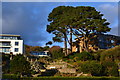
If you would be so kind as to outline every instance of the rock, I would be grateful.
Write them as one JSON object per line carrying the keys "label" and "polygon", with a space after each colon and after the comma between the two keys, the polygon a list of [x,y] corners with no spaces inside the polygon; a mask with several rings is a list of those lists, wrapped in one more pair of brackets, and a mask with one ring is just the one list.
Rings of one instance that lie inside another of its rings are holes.
{"label": "rock", "polygon": [[76,77],[78,77],[82,75],[84,73],[82,72],[80,73],[78,73]]}
{"label": "rock", "polygon": [[61,73],[76,73],[76,69],[72,68],[65,68],[63,69],[59,69],[57,70]]}

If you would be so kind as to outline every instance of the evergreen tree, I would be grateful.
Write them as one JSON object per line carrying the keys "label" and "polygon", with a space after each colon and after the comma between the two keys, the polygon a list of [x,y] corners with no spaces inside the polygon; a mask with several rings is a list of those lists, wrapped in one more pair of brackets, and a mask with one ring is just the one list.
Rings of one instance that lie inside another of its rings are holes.
{"label": "evergreen tree", "polygon": [[[93,40],[97,37],[94,35],[105,33],[111,30],[110,29],[108,26],[110,23],[105,19],[101,17],[104,15],[97,11],[96,10],[94,7],[86,6],[80,6],[76,7],[68,6],[60,6],[58,7],[53,9],[53,10],[50,14],[49,13],[48,20],[50,23],[51,24],[47,25],[47,32],[54,34],[55,34],[55,37],[52,39],[55,41],[60,42],[64,41],[66,54],[67,56],[67,41],[70,45],[71,51],[72,53],[72,35],[74,35],[79,38],[79,37],[83,37],[84,39],[83,38],[84,43],[84,47],[85,51],[89,51],[88,49],[88,45],[91,41],[92,40]],[[67,36],[71,35],[70,36],[70,37]]]}

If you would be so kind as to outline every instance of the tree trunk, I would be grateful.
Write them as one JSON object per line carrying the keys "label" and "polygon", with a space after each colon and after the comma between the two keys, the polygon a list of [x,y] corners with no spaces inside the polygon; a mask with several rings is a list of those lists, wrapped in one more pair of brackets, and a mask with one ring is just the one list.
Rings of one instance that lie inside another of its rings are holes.
{"label": "tree trunk", "polygon": [[70,28],[70,55],[72,52],[72,28]]}
{"label": "tree trunk", "polygon": [[85,34],[84,37],[84,44],[83,42],[85,50],[86,51],[88,52],[89,51],[88,48],[88,39],[87,41]]}
{"label": "tree trunk", "polygon": [[65,56],[67,56],[67,36],[68,35],[64,34],[64,48]]}

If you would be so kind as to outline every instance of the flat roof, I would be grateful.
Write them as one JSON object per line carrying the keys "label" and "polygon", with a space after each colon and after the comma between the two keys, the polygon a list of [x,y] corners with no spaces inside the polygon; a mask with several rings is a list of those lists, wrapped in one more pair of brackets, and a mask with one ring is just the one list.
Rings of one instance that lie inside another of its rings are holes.
{"label": "flat roof", "polygon": [[20,35],[16,35],[10,34],[0,34],[0,36],[7,36],[16,37],[20,37]]}

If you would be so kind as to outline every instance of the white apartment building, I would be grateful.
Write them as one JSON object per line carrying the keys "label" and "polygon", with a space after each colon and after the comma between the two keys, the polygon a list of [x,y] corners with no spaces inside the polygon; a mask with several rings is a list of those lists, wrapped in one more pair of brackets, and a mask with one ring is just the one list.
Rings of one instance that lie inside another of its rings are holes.
{"label": "white apartment building", "polygon": [[3,53],[8,54],[12,53],[14,55],[19,54],[23,54],[23,40],[22,40],[20,35],[16,35],[4,34],[0,34],[0,52]]}

